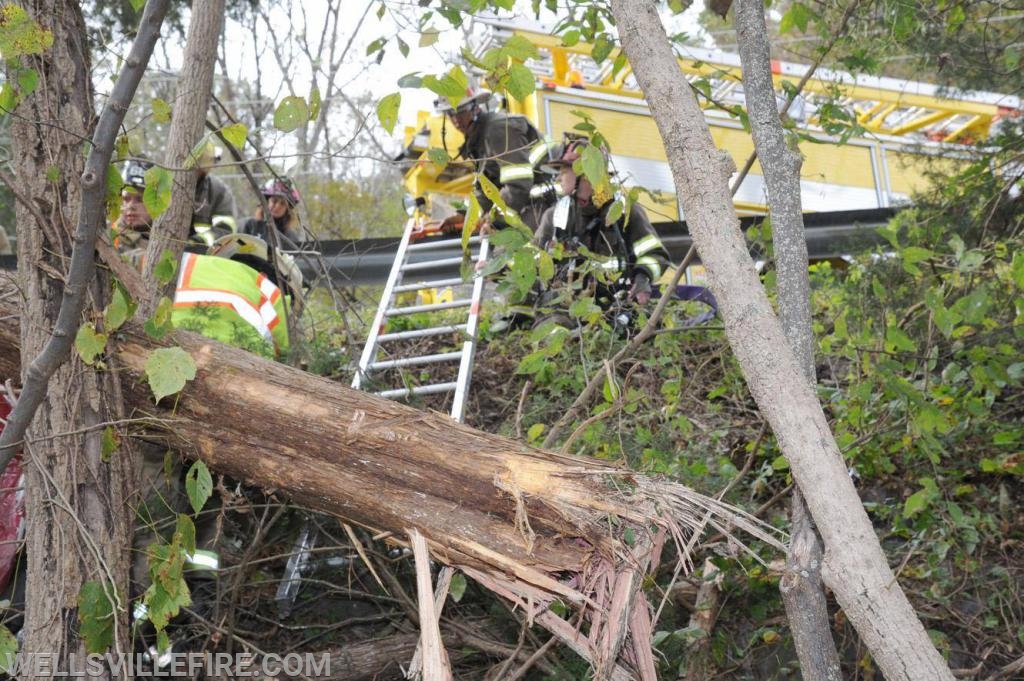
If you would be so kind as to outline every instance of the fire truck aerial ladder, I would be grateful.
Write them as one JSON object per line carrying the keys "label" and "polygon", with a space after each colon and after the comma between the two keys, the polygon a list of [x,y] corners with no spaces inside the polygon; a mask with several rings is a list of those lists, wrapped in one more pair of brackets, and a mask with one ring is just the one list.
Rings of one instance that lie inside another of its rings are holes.
{"label": "fire truck aerial ladder", "polygon": [[[1021,104],[1017,97],[987,92],[944,91],[935,85],[899,79],[861,76],[819,68],[804,86],[786,114],[800,132],[822,143],[801,143],[803,206],[809,212],[886,208],[906,202],[914,191],[925,187],[925,165],[936,162],[954,165],[965,157],[966,143],[987,139],[1001,117],[1020,116]],[[629,65],[614,73],[614,52],[599,66],[591,57],[592,46],[584,43],[568,46],[536,25],[517,20],[476,19],[474,52],[477,56],[516,37],[530,41],[540,56],[525,63],[535,74],[537,91],[521,102],[508,98],[507,108],[530,118],[540,131],[555,139],[581,121],[571,111],[585,111],[610,144],[615,168],[625,183],[664,193],[666,203],[642,200],[655,223],[684,220],[659,135]],[[678,61],[687,78],[709,96],[701,98],[715,143],[740,163],[753,152],[753,141],[738,119],[726,109],[745,106],[738,55],[693,47]],[[422,111],[415,127],[406,128],[407,188],[414,196],[448,195],[465,196],[473,180],[469,170],[453,163],[442,170],[426,158],[427,149],[442,147],[440,116]],[[756,164],[735,195],[739,215],[765,214],[767,206],[760,167]],[[809,66],[775,61],[772,69],[780,103],[802,79]],[[856,133],[843,144],[822,129],[830,112],[841,111]],[[445,144],[453,156],[462,138],[448,125]]]}
{"label": "fire truck aerial ladder", "polygon": [[[818,68],[787,113],[803,133],[822,143],[805,143],[802,186],[804,209],[811,212],[887,208],[904,201],[924,183],[924,162],[956,163],[966,152],[965,142],[986,139],[999,117],[1020,115],[1018,98],[990,93],[943,93],[936,86],[903,80],[857,76]],[[442,129],[443,117],[433,112],[420,112],[416,126],[406,128],[406,189],[416,198],[417,212],[407,225],[353,382],[353,387],[378,390],[372,376],[380,370],[459,362],[457,379],[428,385],[400,387],[378,392],[393,399],[452,390],[452,417],[461,421],[470,380],[482,286],[479,276],[465,285],[473,291],[466,299],[401,307],[400,294],[455,284],[456,280],[418,282],[408,275],[429,264],[412,262],[416,253],[438,252],[438,238],[415,241],[471,194],[474,178],[472,165],[453,161],[443,167],[430,160],[428,150],[444,147],[452,157],[464,141],[453,125]],[[506,107],[529,118],[541,133],[555,139],[581,121],[572,111],[582,109],[610,143],[613,165],[623,183],[662,193],[664,200],[641,199],[655,223],[683,221],[660,137],[628,64],[615,73],[615,52],[600,66],[591,57],[592,45],[564,45],[560,39],[521,21],[477,18],[473,33],[476,58],[516,37],[535,46],[538,56],[525,63],[536,75],[536,91],[521,102],[508,98]],[[754,151],[750,135],[729,109],[745,105],[738,55],[691,47],[679,63],[687,78],[705,93],[705,114],[717,145],[740,161]],[[467,309],[467,319],[418,330],[388,331],[388,320],[411,313],[437,312],[443,309]],[[415,338],[455,332],[463,335],[461,350],[418,357],[404,356],[402,342]],[[740,215],[765,214],[765,189],[757,164],[735,195]],[[826,110],[840,106],[861,133],[840,144],[821,128]],[[775,61],[773,70],[780,103],[803,77],[808,67]],[[472,259],[482,261],[488,256],[486,240]]]}

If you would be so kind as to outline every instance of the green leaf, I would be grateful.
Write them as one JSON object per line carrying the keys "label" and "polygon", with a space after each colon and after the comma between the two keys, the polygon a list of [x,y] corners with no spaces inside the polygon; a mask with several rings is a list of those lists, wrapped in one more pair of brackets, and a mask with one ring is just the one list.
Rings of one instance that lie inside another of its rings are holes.
{"label": "green leaf", "polygon": [[367,46],[365,54],[368,56],[372,54],[381,50],[385,46],[387,41],[386,38],[381,37],[374,40]]}
{"label": "green leaf", "polygon": [[318,87],[314,85],[309,95],[308,104],[309,116],[310,120],[315,120],[320,114],[322,106],[322,98],[321,93]]}
{"label": "green leaf", "polygon": [[782,455],[778,456],[772,461],[771,466],[773,470],[789,470],[789,465],[788,460]]}
{"label": "green leaf", "polygon": [[916,349],[916,344],[906,333],[896,326],[889,326],[886,331],[886,344],[887,350],[892,351],[914,352]]}
{"label": "green leaf", "polygon": [[530,252],[523,250],[515,252],[510,266],[508,270],[507,277],[513,283],[520,294],[525,295],[531,288],[536,278],[536,265]]}
{"label": "green leaf", "polygon": [[467,581],[465,577],[460,571],[452,575],[451,582],[449,588],[449,593],[453,601],[457,603],[460,602],[465,592],[467,585]]}
{"label": "green leaf", "polygon": [[2,89],[0,89],[0,110],[4,113],[8,113],[15,110],[19,101],[18,93],[9,81],[4,83]]}
{"label": "green leaf", "polygon": [[548,282],[553,279],[555,272],[555,267],[553,257],[546,251],[541,250],[537,252],[537,260],[538,274],[542,281]]}
{"label": "green leaf", "polygon": [[173,186],[173,178],[170,172],[160,166],[153,166],[146,171],[144,175],[146,185],[143,194],[143,202],[151,216],[154,220],[164,212],[170,204]]}
{"label": "green leaf", "polygon": [[1024,290],[1024,254],[1019,252],[1014,255],[1011,265],[1010,270],[1013,281],[1015,285],[1018,289]]}
{"label": "green leaf", "polygon": [[580,174],[586,177],[594,188],[596,193],[600,193],[604,189],[606,192],[609,182],[605,158],[601,150],[592,145],[588,145],[583,148],[581,157],[577,163],[580,165]]}
{"label": "green leaf", "polygon": [[903,269],[910,274],[916,275],[921,273],[920,269],[916,266],[916,263],[926,260],[934,256],[934,252],[928,249],[917,247],[908,247],[902,250],[900,254],[903,260]]}
{"label": "green leaf", "polygon": [[196,378],[196,366],[191,356],[180,347],[158,348],[149,355],[145,364],[145,372],[156,401],[166,396],[176,394],[183,389],[187,381]]}
{"label": "green leaf", "polygon": [[549,361],[547,353],[542,350],[537,350],[526,355],[520,362],[516,369],[516,373],[522,375],[530,375],[538,373]]}
{"label": "green leaf", "polygon": [[606,33],[603,33],[598,36],[593,45],[591,55],[596,63],[601,64],[611,53],[615,46],[614,40]]}
{"label": "green leaf", "polygon": [[18,642],[15,636],[6,626],[0,625],[0,671],[6,674],[10,674],[10,670],[7,665],[8,659],[12,659],[17,652],[18,648]]}
{"label": "green leaf", "polygon": [[180,586],[172,592],[167,590],[164,586],[156,582],[150,585],[144,596],[144,601],[147,607],[147,614],[150,620],[158,630],[164,629],[172,618],[178,615],[181,608],[191,604],[190,592],[183,578],[178,577]]}
{"label": "green leaf", "polygon": [[398,119],[399,110],[401,103],[401,94],[397,92],[386,95],[381,99],[377,106],[377,116],[382,126],[389,134],[392,133]]}
{"label": "green leaf", "polygon": [[[469,242],[477,223],[480,219],[481,209],[475,193],[470,193],[469,198],[467,211],[463,223],[463,228],[461,236],[461,246],[463,253],[469,254]],[[504,230],[508,232],[513,230]]]}
{"label": "green leaf", "polygon": [[164,295],[158,303],[157,308],[153,316],[146,320],[143,327],[146,334],[155,340],[160,340],[173,329],[171,321],[171,316],[173,308],[173,301]]}
{"label": "green leaf", "polygon": [[17,79],[19,94],[23,97],[27,96],[34,92],[38,84],[38,74],[35,69],[27,68],[19,68],[17,74]]}
{"label": "green leaf", "polygon": [[0,6],[0,56],[6,60],[11,60],[21,56],[41,53],[52,46],[54,38],[53,33],[43,28],[40,24],[30,17],[23,7],[9,2]]}
{"label": "green leaf", "polygon": [[572,47],[579,43],[580,39],[580,30],[572,29],[565,32],[561,37],[562,45],[566,47]]}
{"label": "green leaf", "polygon": [[532,71],[522,64],[513,64],[508,71],[508,79],[506,85],[508,91],[511,96],[518,101],[522,101],[535,91],[535,80]]}
{"label": "green leaf", "polygon": [[188,554],[194,554],[197,548],[196,529],[193,521],[187,514],[178,514],[176,523],[175,534],[172,541],[179,544],[184,551]]}
{"label": "green leaf", "polygon": [[247,126],[241,123],[236,123],[231,125],[225,126],[220,130],[221,134],[225,140],[240,151],[244,146],[248,135],[248,130]]}
{"label": "green leaf", "polygon": [[805,5],[801,3],[794,3],[785,13],[782,18],[779,25],[779,33],[785,33],[791,31],[795,28],[802,32],[806,32],[809,19],[813,16],[813,12]]}
{"label": "green leaf", "polygon": [[297,96],[286,96],[280,103],[274,113],[274,127],[283,132],[291,132],[306,124],[309,120],[310,116],[309,110],[305,100]]}
{"label": "green leaf", "polygon": [[619,197],[612,204],[608,210],[605,220],[605,224],[608,226],[615,224],[623,215],[624,211],[625,202],[623,198]]}
{"label": "green leaf", "polygon": [[177,262],[172,251],[168,250],[164,250],[161,255],[160,259],[154,267],[153,273],[155,278],[160,284],[165,285],[171,282],[174,277],[177,270]]}
{"label": "green leaf", "polygon": [[101,443],[101,460],[104,462],[109,462],[111,456],[116,450],[119,445],[120,437],[119,433],[111,426],[107,426],[103,431]]}
{"label": "green leaf", "polygon": [[79,632],[85,644],[87,652],[91,654],[100,654],[114,644],[115,609],[114,604],[106,592],[103,584],[96,581],[90,581],[83,584],[78,595],[78,619],[80,626]]}
{"label": "green leaf", "polygon": [[205,463],[197,459],[190,468],[186,476],[186,490],[189,501],[195,514],[199,513],[212,494],[213,488],[213,482],[212,477]]}
{"label": "green leaf", "polygon": [[111,300],[104,312],[104,326],[108,333],[116,330],[122,326],[134,313],[137,306],[128,296],[122,285],[115,282]]}
{"label": "green leaf", "polygon": [[979,324],[984,320],[991,302],[987,292],[984,288],[980,288],[960,298],[949,308],[962,316],[964,321],[968,324]]}
{"label": "green leaf", "polygon": [[636,542],[635,530],[631,527],[626,527],[623,531],[623,541],[629,546],[635,546]]}
{"label": "green leaf", "polygon": [[434,44],[438,41],[440,32],[437,28],[430,28],[425,30],[421,33],[418,46],[421,48],[428,47]]}
{"label": "green leaf", "polygon": [[450,156],[446,150],[442,148],[432,148],[427,151],[427,155],[430,161],[438,167],[438,170],[443,170],[447,167],[451,160]]}
{"label": "green leaf", "polygon": [[544,423],[535,423],[527,430],[527,440],[532,443],[537,442],[544,431],[546,427]]}
{"label": "green leaf", "polygon": [[121,199],[120,195],[123,187],[123,180],[118,169],[113,163],[108,168],[106,184],[106,194],[107,214],[108,218],[111,222],[116,221],[120,214]]}
{"label": "green leaf", "polygon": [[1021,51],[1015,46],[1006,46],[1004,49],[1003,61],[1007,72],[1015,72],[1020,67],[1021,59]]}
{"label": "green leaf", "polygon": [[537,58],[539,54],[537,47],[529,40],[522,36],[514,35],[506,41],[501,50],[504,55],[513,59],[521,61],[525,61],[529,59]]}
{"label": "green leaf", "polygon": [[397,83],[400,88],[418,88],[423,86],[423,78],[419,76],[418,72],[408,74],[404,75],[398,79]]}
{"label": "green leaf", "polygon": [[481,173],[477,175],[477,181],[486,197],[492,201],[492,202],[503,214],[508,212],[508,207],[501,195],[499,189],[484,175]]}
{"label": "green leaf", "polygon": [[85,323],[79,329],[75,341],[75,346],[82,361],[89,365],[93,365],[97,357],[103,354],[108,338],[106,334],[97,332],[91,323]]}
{"label": "green leaf", "polygon": [[903,511],[903,518],[910,518],[924,510],[931,503],[931,496],[927,490],[922,489],[914,493],[906,500]]}
{"label": "green leaf", "polygon": [[164,100],[156,97],[151,104],[153,119],[156,123],[165,124],[171,122],[172,112],[170,105]]}
{"label": "green leaf", "polygon": [[409,45],[403,40],[399,37],[396,36],[396,40],[399,50],[403,57],[408,58],[409,53],[410,49]]}
{"label": "green leaf", "polygon": [[621,393],[620,388],[614,376],[610,375],[606,372],[605,380],[602,391],[605,402],[612,403],[618,399]]}
{"label": "green leaf", "polygon": [[145,4],[146,0],[129,0],[129,2],[135,12],[140,12]]}
{"label": "green leaf", "polygon": [[595,304],[594,299],[588,295],[575,300],[570,306],[570,315],[586,322],[592,322],[602,314],[601,308]]}
{"label": "green leaf", "polygon": [[975,270],[983,264],[986,256],[984,252],[976,249],[972,249],[963,254],[958,265],[959,272],[970,272]]}

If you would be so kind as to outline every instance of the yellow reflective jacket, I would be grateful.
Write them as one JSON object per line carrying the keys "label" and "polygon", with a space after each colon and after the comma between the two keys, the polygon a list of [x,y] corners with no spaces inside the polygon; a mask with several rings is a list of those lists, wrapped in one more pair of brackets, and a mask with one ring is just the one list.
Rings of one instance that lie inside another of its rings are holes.
{"label": "yellow reflective jacket", "polygon": [[173,308],[172,322],[175,327],[197,332],[210,338],[255,352],[269,358],[278,357],[288,350],[289,342],[284,303],[282,292],[267,276],[242,263],[219,257],[187,253],[182,256]]}

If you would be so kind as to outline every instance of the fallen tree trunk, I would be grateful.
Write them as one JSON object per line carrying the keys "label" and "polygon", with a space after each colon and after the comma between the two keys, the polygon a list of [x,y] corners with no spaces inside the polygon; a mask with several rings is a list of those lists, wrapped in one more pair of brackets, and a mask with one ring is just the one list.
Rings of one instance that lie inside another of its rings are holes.
{"label": "fallen tree trunk", "polygon": [[[782,545],[751,519],[732,508],[675,483],[650,478],[592,460],[554,454],[458,424],[442,413],[425,413],[188,333],[176,332],[174,341],[191,355],[198,373],[181,394],[156,405],[142,375],[146,360],[156,344],[138,330],[118,331],[117,353],[126,402],[149,437],[158,434],[187,455],[200,458],[218,472],[291,495],[298,503],[405,541],[410,529],[424,534],[434,559],[460,569],[534,616],[598,668],[596,678],[654,678],[649,638],[649,609],[639,585],[647,566],[656,562],[665,537],[671,534],[685,560],[687,543],[707,525],[726,533],[738,527],[782,549]],[[18,341],[16,292],[0,296],[0,375],[17,376]],[[546,607],[556,597],[584,612],[591,625],[584,630],[554,616]],[[625,644],[632,672],[616,662]]]}

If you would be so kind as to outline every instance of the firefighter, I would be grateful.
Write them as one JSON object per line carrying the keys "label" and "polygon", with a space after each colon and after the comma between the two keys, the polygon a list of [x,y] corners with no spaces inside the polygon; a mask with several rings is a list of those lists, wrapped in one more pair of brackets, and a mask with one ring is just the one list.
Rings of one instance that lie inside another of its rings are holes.
{"label": "firefighter", "polygon": [[[267,180],[260,192],[266,199],[282,248],[291,249],[301,246],[305,240],[305,234],[297,215],[296,208],[302,198],[289,177],[281,176]],[[242,228],[242,233],[255,236],[265,241],[270,241],[267,231],[267,221],[264,217],[262,205],[256,209],[255,217],[247,219]]]}
{"label": "firefighter", "polygon": [[123,183],[121,191],[120,217],[112,226],[114,244],[127,260],[140,270],[148,246],[153,220],[143,201],[145,186],[145,172],[155,165],[146,159],[136,158],[128,161],[123,172]]}
{"label": "firefighter", "polygon": [[[130,262],[140,269],[148,244],[153,219],[144,203],[144,194],[146,187],[146,174],[155,164],[147,159],[138,157],[127,161],[123,173],[121,196],[121,215],[112,228],[114,233],[114,243]],[[225,184],[206,175],[205,180],[201,177],[196,190],[196,211],[193,215],[186,250],[207,250],[218,237],[235,231],[233,200]],[[219,187],[228,192],[226,198]],[[228,214],[221,214],[226,209]],[[200,205],[201,193],[203,197]]]}
{"label": "firefighter", "polygon": [[[469,88],[465,96],[455,106],[446,98],[435,100],[435,108],[461,132],[465,140],[458,152],[459,156],[474,163],[477,173],[484,176],[499,189],[501,198],[510,209],[514,210],[531,230],[535,230],[545,209],[553,203],[555,197],[553,189],[539,170],[539,162],[547,160],[552,143],[542,138],[536,129],[525,117],[489,110],[488,105],[494,95],[486,89]],[[485,195],[478,180],[474,191],[483,215],[487,215],[494,203]],[[463,216],[457,215],[445,220],[441,227],[447,231],[460,230]],[[500,228],[507,224],[500,218],[494,221],[494,227]],[[483,228],[491,222],[484,216],[479,227]]]}
{"label": "firefighter", "polygon": [[607,310],[624,302],[646,305],[652,297],[653,286],[670,265],[669,255],[641,206],[633,202],[628,211],[610,224],[606,224],[609,212],[616,201],[608,180],[608,157],[604,149],[600,150],[606,175],[596,185],[584,175],[578,174],[574,166],[590,143],[589,138],[572,136],[567,138],[557,159],[546,164],[544,169],[556,174],[564,196],[542,216],[534,241],[538,247],[549,249],[561,243],[565,256],[556,275],[555,286],[577,275],[594,291],[596,302]]}
{"label": "firefighter", "polygon": [[179,271],[171,322],[175,327],[195,331],[209,337],[272,358],[279,357],[290,348],[285,303],[285,295],[297,312],[302,303],[302,275],[293,259],[280,251],[272,251],[262,239],[246,234],[231,234],[217,239],[207,255],[185,253]]}
{"label": "firefighter", "polygon": [[210,169],[220,160],[217,151],[212,144],[206,143],[196,162],[197,175],[192,222],[193,232],[200,236],[209,247],[217,238],[238,231],[235,217],[236,203],[230,188],[219,178],[209,174]]}

